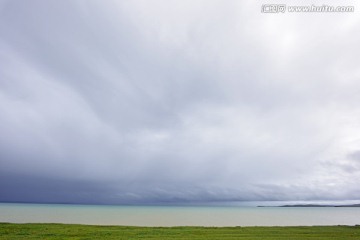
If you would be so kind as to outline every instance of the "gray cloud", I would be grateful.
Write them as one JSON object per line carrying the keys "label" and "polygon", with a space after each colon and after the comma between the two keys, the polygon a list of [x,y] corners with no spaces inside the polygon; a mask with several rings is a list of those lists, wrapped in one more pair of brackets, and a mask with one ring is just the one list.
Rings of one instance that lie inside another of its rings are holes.
{"label": "gray cloud", "polygon": [[356,13],[332,14],[261,14],[261,3],[229,1],[125,1],[39,1],[0,1],[0,158],[1,178],[0,201],[78,202],[101,203],[144,203],[202,201],[346,199],[359,199],[358,180],[360,176],[356,153],[360,147],[360,112],[357,105],[360,101],[359,62],[360,19]]}

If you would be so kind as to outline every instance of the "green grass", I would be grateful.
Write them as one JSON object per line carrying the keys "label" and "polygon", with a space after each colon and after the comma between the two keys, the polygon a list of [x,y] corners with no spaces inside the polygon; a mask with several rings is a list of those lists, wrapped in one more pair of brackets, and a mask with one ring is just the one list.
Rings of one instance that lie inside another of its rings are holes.
{"label": "green grass", "polygon": [[285,240],[310,239],[314,240],[349,239],[360,239],[360,226],[324,226],[302,227],[208,227],[137,227],[115,226],[100,226],[82,225],[60,224],[20,224],[0,223],[0,240],[11,239],[25,239],[29,240],[34,239],[80,239],[84,240],[93,239],[184,239],[240,239]]}

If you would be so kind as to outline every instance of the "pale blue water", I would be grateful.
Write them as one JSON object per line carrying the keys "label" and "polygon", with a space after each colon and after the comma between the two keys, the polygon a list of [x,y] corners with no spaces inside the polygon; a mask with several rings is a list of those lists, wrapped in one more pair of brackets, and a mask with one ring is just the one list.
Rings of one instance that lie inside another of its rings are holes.
{"label": "pale blue water", "polygon": [[16,204],[0,203],[0,222],[27,223],[67,223],[109,225],[146,226],[272,226],[327,225],[351,225],[360,224],[360,208],[316,207],[292,207],[288,208],[272,207],[261,208],[248,206],[212,206],[208,207],[200,206],[193,207],[173,206],[113,206],[79,205],[43,204]]}

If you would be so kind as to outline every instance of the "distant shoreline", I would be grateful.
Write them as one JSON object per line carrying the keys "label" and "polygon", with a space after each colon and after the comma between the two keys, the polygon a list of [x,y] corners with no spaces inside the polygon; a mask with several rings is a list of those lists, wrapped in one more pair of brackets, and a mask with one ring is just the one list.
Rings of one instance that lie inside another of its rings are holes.
{"label": "distant shoreline", "polygon": [[341,205],[330,205],[314,204],[296,204],[292,205],[288,205],[274,206],[256,206],[259,207],[360,207],[360,204]]}

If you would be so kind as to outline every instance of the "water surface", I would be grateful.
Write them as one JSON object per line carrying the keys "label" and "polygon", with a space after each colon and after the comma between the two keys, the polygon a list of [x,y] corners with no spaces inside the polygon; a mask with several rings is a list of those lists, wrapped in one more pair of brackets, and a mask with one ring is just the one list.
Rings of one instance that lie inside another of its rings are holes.
{"label": "water surface", "polygon": [[208,207],[202,206],[111,206],[85,205],[37,204],[18,204],[0,203],[0,222],[25,223],[66,223],[85,224],[108,225],[147,226],[289,226],[330,225],[351,225],[360,224],[360,208],[350,207],[289,207],[285,208],[277,207],[263,207],[263,208],[247,206],[212,206]]}

